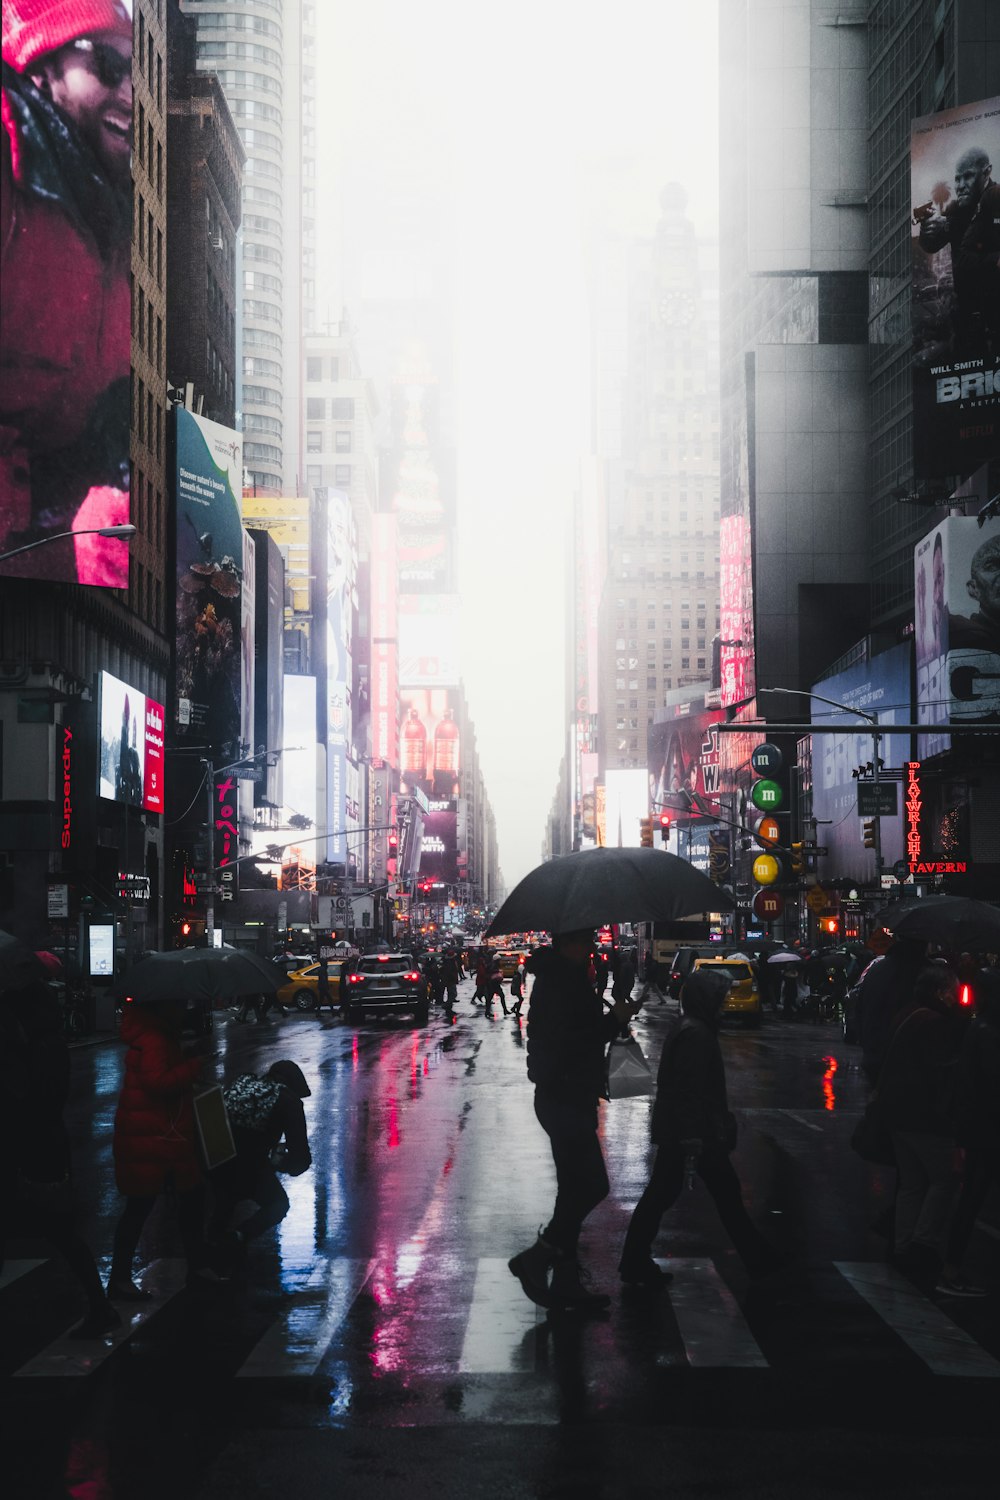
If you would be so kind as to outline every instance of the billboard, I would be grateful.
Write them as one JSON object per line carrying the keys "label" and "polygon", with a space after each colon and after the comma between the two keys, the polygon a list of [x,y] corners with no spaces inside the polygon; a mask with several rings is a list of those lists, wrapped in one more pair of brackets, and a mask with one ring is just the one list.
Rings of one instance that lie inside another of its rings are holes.
{"label": "billboard", "polygon": [[604,780],[606,833],[605,842],[610,847],[641,847],[640,820],[649,814],[649,797],[646,773],[641,769],[607,769]]}
{"label": "billboard", "polygon": [[461,635],[461,616],[459,595],[453,594],[400,594],[398,601],[399,656],[399,672],[401,680],[413,686],[442,687],[458,681],[460,674],[459,646]]}
{"label": "billboard", "polygon": [[315,490],[317,526],[324,527],[325,547],[318,548],[316,557],[325,619],[326,821],[326,859],[338,863],[346,862],[347,842],[345,837],[348,751],[353,741],[351,702],[353,619],[356,606],[357,551],[350,497],[343,491],[331,488]]}
{"label": "billboard", "polygon": [[217,751],[227,744],[234,748],[240,737],[243,664],[241,641],[244,543],[240,512],[242,485],[242,435],[182,408],[176,408],[176,672],[177,730],[179,738],[193,738]]}
{"label": "billboard", "polygon": [[720,524],[720,650],[721,702],[725,707],[742,702],[755,692],[753,570],[751,527],[747,513],[738,512],[722,518]]}
{"label": "billboard", "polygon": [[[914,554],[915,578],[915,628],[917,675],[917,723],[926,724],[965,722],[1000,723],[1000,519],[992,519],[980,526],[975,518],[950,517],[917,543]],[[918,736],[918,757],[923,761],[950,748],[951,740],[945,729]]]}
{"label": "billboard", "polygon": [[423,815],[423,829],[420,849],[419,875],[450,884],[456,883],[459,878],[458,853],[458,804],[456,800],[449,799],[430,802],[429,811]]}
{"label": "billboard", "polygon": [[[3,357],[0,363],[0,427],[5,435],[0,470],[0,574],[118,588],[129,586],[128,541],[99,536],[98,529],[130,522],[130,419],[132,27],[131,7],[120,0],[96,0],[88,6],[17,4],[3,6],[3,121],[0,130],[0,231],[3,253],[0,299]],[[59,78],[58,99],[53,98],[52,77]]]}
{"label": "billboard", "polygon": [[459,694],[456,688],[415,688],[401,688],[400,698],[402,722],[400,733],[400,761],[401,789],[405,794],[420,790],[430,799],[452,799],[460,794],[460,731],[456,721],[459,713]]}
{"label": "billboard", "polygon": [[703,698],[697,698],[657,712],[655,722],[647,728],[647,745],[649,800],[654,809],[665,806],[671,811],[683,812],[688,804],[686,794],[703,798],[713,805],[722,789],[719,739],[711,727],[725,718],[722,709],[707,709]]}
{"label": "billboard", "polygon": [[99,750],[98,795],[103,798],[140,807],[151,812],[162,813],[164,809],[164,706],[103,670],[99,676]]}
{"label": "billboard", "polygon": [[970,473],[1000,450],[1000,281],[996,272],[1000,247],[1000,187],[991,177],[994,161],[1000,166],[1000,97],[915,119],[911,135],[911,232],[914,436],[914,473],[923,479]]}
{"label": "billboard", "polygon": [[378,513],[372,517],[371,611],[372,656],[371,689],[372,757],[377,762],[384,762],[395,769],[398,763],[398,647],[396,553],[397,518],[389,513]]}
{"label": "billboard", "polygon": [[392,449],[386,492],[398,525],[397,539],[400,589],[409,592],[443,592],[451,586],[451,534],[454,518],[454,455],[442,449],[440,435],[440,394],[437,380],[426,368],[417,355],[410,372],[394,380],[391,399]]}
{"label": "billboard", "polygon": [[[873,760],[874,744],[871,729],[861,720],[855,734],[819,734],[812,737],[812,808],[819,825],[818,842],[830,851],[819,859],[820,877],[845,878],[862,883],[874,879],[875,854],[864,847],[863,826],[866,816],[858,811],[863,783],[852,772]],[[910,643],[906,642],[812,685],[813,691],[853,709],[876,714],[881,724],[910,723]],[[898,814],[880,819],[883,863],[887,870],[904,854],[904,833],[901,798],[897,798]],[[886,772],[896,772],[897,792],[900,773],[910,755],[907,735],[893,734],[882,737],[880,753]],[[813,701],[810,716],[814,724],[856,723],[856,718],[829,705]]]}
{"label": "billboard", "polygon": [[[255,557],[254,692],[253,726],[251,736],[255,749],[262,745],[271,750],[281,750],[284,746],[282,701],[285,571],[281,551],[274,539],[266,531],[258,530],[254,532]],[[281,756],[276,756],[266,769],[264,781],[254,784],[255,802],[264,797],[274,805],[281,805]]]}

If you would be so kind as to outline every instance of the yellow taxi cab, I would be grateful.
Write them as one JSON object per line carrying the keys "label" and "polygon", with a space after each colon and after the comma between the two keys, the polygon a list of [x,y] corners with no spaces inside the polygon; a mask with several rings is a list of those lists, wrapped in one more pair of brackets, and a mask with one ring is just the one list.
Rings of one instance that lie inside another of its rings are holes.
{"label": "yellow taxi cab", "polygon": [[760,1027],[762,1012],[761,997],[752,965],[749,959],[741,955],[719,956],[696,958],[693,967],[694,971],[706,971],[718,973],[729,979],[730,985],[722,1010],[722,1014],[744,1018],[749,1026]]}
{"label": "yellow taxi cab", "polygon": [[504,979],[510,979],[514,977],[519,966],[524,963],[524,954],[519,950],[500,950],[497,954],[501,975]]}
{"label": "yellow taxi cab", "polygon": [[[319,985],[319,963],[314,961],[288,973],[285,984],[276,992],[276,1002],[282,1007],[308,1011],[316,1008]],[[333,1004],[339,1003],[340,978],[340,961],[330,960],[328,967],[328,985]]]}

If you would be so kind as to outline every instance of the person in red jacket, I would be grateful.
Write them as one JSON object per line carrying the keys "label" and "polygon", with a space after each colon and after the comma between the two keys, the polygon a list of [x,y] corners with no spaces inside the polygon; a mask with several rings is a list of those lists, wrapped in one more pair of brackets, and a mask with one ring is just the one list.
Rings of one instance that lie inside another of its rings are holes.
{"label": "person in red jacket", "polygon": [[[66,532],[128,522],[131,213],[132,19],[122,0],[4,0],[2,15],[2,91],[0,109],[0,554]],[[121,587],[128,582],[128,542],[88,536],[57,541],[0,564],[0,571]]]}
{"label": "person in red jacket", "polygon": [[115,1231],[108,1295],[114,1301],[143,1301],[149,1297],[132,1282],[132,1264],[142,1229],[158,1196],[168,1191],[173,1197],[190,1277],[206,1267],[203,1176],[198,1153],[193,1105],[194,1086],[202,1068],[202,1059],[184,1055],[179,1040],[184,1013],[182,1002],[149,1005],[127,1004],[120,1032],[128,1045],[123,1082],[114,1124],[113,1149],[117,1187],[127,1200]]}

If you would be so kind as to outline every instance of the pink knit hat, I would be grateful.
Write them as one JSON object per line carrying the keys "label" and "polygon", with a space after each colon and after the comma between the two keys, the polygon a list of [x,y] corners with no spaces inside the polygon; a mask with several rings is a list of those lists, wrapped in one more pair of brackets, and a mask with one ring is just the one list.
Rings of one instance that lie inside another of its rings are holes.
{"label": "pink knit hat", "polygon": [[37,60],[79,38],[102,32],[112,32],[132,37],[132,18],[123,0],[3,0],[2,9],[2,59],[19,72],[24,72]]}

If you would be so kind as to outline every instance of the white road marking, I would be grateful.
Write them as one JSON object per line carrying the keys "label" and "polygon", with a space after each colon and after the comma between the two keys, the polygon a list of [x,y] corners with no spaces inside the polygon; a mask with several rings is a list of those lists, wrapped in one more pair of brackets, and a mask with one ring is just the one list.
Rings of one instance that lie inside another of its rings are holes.
{"label": "white road marking", "polygon": [[776,1112],[788,1117],[807,1128],[816,1132],[822,1133],[822,1127],[802,1117],[802,1115],[787,1109],[781,1109]]}
{"label": "white road marking", "polygon": [[459,1365],[460,1373],[483,1374],[533,1371],[535,1367],[535,1341],[528,1336],[544,1318],[544,1311],[528,1299],[504,1259],[483,1258],[478,1261],[473,1293]]}
{"label": "white road marking", "polygon": [[23,1276],[45,1263],[45,1259],[27,1259],[19,1260],[11,1259],[6,1262],[0,1274],[0,1290],[4,1289]]}
{"label": "white road marking", "polygon": [[952,1376],[1000,1377],[1000,1363],[983,1349],[976,1341],[891,1267],[877,1262],[834,1262],[835,1267],[883,1320],[928,1367],[934,1374]]}
{"label": "white road marking", "polygon": [[98,1340],[83,1340],[71,1338],[68,1330],[14,1373],[18,1377],[76,1377],[89,1375],[103,1363],[116,1349],[129,1340],[136,1331],[159,1312],[184,1287],[187,1267],[183,1259],[154,1261],[142,1281],[143,1287],[153,1293],[153,1301],[137,1304],[115,1303],[123,1319],[122,1326]]}
{"label": "white road marking", "polygon": [[261,1338],[237,1373],[238,1378],[281,1378],[312,1375],[319,1366],[351,1306],[374,1269],[375,1260],[335,1259],[317,1266],[303,1288],[278,1320]]}
{"label": "white road marking", "polygon": [[693,1258],[671,1258],[667,1264],[675,1276],[670,1288],[670,1301],[684,1344],[688,1363],[694,1368],[767,1368],[768,1363],[752,1335],[732,1294],[710,1260]]}

